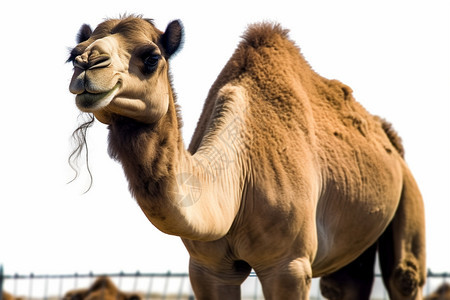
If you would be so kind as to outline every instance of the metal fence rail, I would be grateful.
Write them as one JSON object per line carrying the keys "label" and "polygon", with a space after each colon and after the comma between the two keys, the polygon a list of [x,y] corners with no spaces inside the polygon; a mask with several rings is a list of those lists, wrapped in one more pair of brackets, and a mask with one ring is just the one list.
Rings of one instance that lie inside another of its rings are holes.
{"label": "metal fence rail", "polygon": [[162,273],[142,273],[138,271],[134,273],[105,273],[65,274],[18,274],[10,275],[6,274],[0,275],[0,287],[3,286],[3,290],[15,296],[19,296],[23,299],[42,299],[46,300],[61,299],[67,291],[83,288],[88,288],[99,276],[106,276],[110,278],[121,291],[132,292],[139,291],[144,299],[194,299],[187,273],[174,273],[170,272]]}
{"label": "metal fence rail", "polygon": [[[64,295],[67,291],[83,288],[87,288],[94,282],[97,277],[104,276],[109,277],[120,290],[127,292],[138,292],[145,300],[158,299],[194,299],[187,273],[174,273],[170,272],[162,273],[143,273],[139,272],[131,273],[124,273],[124,272],[105,274],[106,273],[64,274],[57,275],[53,274],[12,274],[14,275],[3,274],[3,269],[0,264],[0,300],[3,300],[1,291],[6,291],[15,296],[28,300],[35,300],[39,299],[48,300],[62,299]],[[253,271],[242,286],[242,299],[254,300],[263,299],[262,288],[256,275]],[[424,289],[424,293],[428,295],[444,282],[448,282],[450,273],[434,273],[429,270],[427,283]],[[372,299],[388,299],[387,293],[384,289],[380,275],[378,273],[375,278],[374,286],[372,294]],[[310,299],[319,300],[325,299],[320,295],[319,283],[319,279],[313,279],[310,295]]]}

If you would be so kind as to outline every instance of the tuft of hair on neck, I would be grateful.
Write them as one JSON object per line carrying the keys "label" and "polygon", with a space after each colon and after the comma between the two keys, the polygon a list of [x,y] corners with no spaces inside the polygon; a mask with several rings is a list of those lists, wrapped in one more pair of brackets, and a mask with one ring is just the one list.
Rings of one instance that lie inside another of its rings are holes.
{"label": "tuft of hair on neck", "polygon": [[89,154],[87,142],[87,132],[89,128],[94,124],[95,118],[92,113],[85,113],[81,112],[78,118],[80,120],[81,118],[80,124],[73,132],[71,137],[75,147],[69,156],[68,161],[69,165],[75,173],[74,178],[68,182],[68,184],[76,180],[80,174],[79,169],[79,160],[84,150],[85,155],[84,156],[86,164],[86,168],[88,172],[90,180],[89,185],[84,194],[88,192],[91,188],[93,184],[93,177],[89,165]]}

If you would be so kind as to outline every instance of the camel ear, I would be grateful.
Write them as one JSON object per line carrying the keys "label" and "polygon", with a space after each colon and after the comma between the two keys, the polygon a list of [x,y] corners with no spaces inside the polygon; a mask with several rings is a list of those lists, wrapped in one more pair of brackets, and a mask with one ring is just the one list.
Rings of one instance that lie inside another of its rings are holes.
{"label": "camel ear", "polygon": [[91,36],[92,32],[92,31],[91,27],[87,24],[83,24],[80,29],[77,35],[77,42],[78,44],[83,42],[87,40]]}
{"label": "camel ear", "polygon": [[161,37],[161,43],[164,49],[167,56],[168,57],[172,56],[179,48],[182,42],[183,34],[183,28],[180,20],[175,20],[168,24],[166,30]]}

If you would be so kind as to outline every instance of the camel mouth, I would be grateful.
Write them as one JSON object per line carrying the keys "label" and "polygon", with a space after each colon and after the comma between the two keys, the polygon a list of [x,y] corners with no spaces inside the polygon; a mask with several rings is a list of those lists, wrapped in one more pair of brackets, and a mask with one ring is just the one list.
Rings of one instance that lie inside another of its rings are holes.
{"label": "camel mouth", "polygon": [[82,111],[87,112],[93,112],[103,108],[109,105],[109,104],[114,98],[117,94],[119,90],[120,86],[120,81],[110,90],[105,92],[97,93],[91,93],[86,91],[76,96],[76,104],[78,108]]}

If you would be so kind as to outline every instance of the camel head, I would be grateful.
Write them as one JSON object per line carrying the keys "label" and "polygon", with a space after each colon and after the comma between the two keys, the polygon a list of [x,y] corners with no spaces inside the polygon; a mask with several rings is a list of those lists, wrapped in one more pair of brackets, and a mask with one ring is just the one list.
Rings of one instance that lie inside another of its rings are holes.
{"label": "camel head", "polygon": [[87,24],[82,26],[78,35],[78,45],[72,49],[68,61],[72,62],[74,67],[73,74],[69,88],[70,92],[76,95],[76,105],[81,111],[93,113],[98,120],[106,124],[110,124],[112,119],[117,115],[131,118],[144,123],[154,123],[160,120],[168,110],[170,90],[170,80],[168,70],[168,60],[179,48],[182,38],[182,27],[179,21],[171,21],[164,32],[157,29],[150,20],[134,16],[130,16],[120,19],[110,19],[102,22],[93,32]]}

